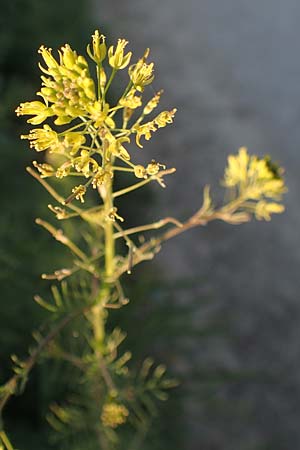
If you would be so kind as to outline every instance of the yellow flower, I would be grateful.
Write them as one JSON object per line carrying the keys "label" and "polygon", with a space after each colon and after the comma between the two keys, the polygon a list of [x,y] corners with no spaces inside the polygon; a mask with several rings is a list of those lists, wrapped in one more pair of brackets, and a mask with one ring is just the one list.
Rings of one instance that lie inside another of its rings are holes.
{"label": "yellow flower", "polygon": [[76,154],[80,148],[86,141],[84,135],[79,132],[67,132],[65,135],[63,143],[64,147],[68,153],[72,156]]}
{"label": "yellow flower", "polygon": [[101,34],[100,34],[98,30],[96,30],[94,34],[92,36],[92,45],[93,53],[90,48],[90,43],[87,47],[87,53],[96,64],[101,64],[104,59],[105,59],[106,55],[106,51],[105,36]]}
{"label": "yellow flower", "polygon": [[280,199],[282,196],[287,190],[284,183],[284,180],[280,179],[272,179],[274,180],[264,181],[262,184],[262,193],[267,197],[276,199]]}
{"label": "yellow flower", "polygon": [[155,123],[152,121],[145,124],[140,125],[136,125],[133,127],[133,131],[136,132],[136,144],[141,148],[143,148],[143,146],[140,142],[141,137],[144,136],[146,140],[150,140],[151,136],[151,133],[156,131]]}
{"label": "yellow flower", "polygon": [[[73,70],[75,66],[78,58],[77,57],[77,53],[71,49],[71,48],[67,43],[62,49],[62,53],[60,53],[60,57],[61,67],[58,66],[58,70],[62,75],[67,76],[72,76],[72,68]],[[87,67],[87,63],[85,62],[83,67]],[[69,69],[71,72],[70,72],[65,69]]]}
{"label": "yellow flower", "polygon": [[93,172],[97,172],[99,166],[95,159],[94,159],[90,157],[90,153],[86,150],[82,150],[80,156],[75,158],[72,162],[72,164],[75,168],[77,172],[83,173],[83,175],[87,178],[92,175]]}
{"label": "yellow flower", "polygon": [[17,116],[24,115],[32,115],[36,116],[32,118],[27,120],[27,122],[32,124],[35,125],[41,124],[43,122],[49,117],[53,115],[52,109],[46,106],[46,105],[39,101],[31,101],[33,102],[29,102],[21,103],[20,105],[16,110],[16,112]]}
{"label": "yellow flower", "polygon": [[94,189],[101,186],[101,185],[105,184],[110,181],[113,177],[113,172],[110,170],[104,170],[103,168],[99,167],[97,172],[96,173],[93,177],[92,185]]}
{"label": "yellow flower", "polygon": [[233,187],[237,185],[242,182],[245,182],[247,177],[248,169],[249,157],[247,153],[247,149],[243,147],[239,151],[238,156],[230,155],[228,158],[228,165],[225,171],[225,175],[224,182],[225,186],[229,187]]}
{"label": "yellow flower", "polygon": [[157,126],[159,128],[164,127],[168,124],[172,123],[173,121],[173,119],[177,110],[175,107],[173,110],[169,111],[164,111],[159,114],[154,120],[154,122]]}
{"label": "yellow flower", "polygon": [[118,43],[114,52],[114,46],[111,46],[108,51],[108,55],[109,63],[114,69],[119,70],[124,68],[129,64],[132,54],[132,52],[128,52],[125,56],[124,54],[124,50],[126,46],[129,42],[124,39],[118,39]]}
{"label": "yellow flower", "polygon": [[231,155],[228,158],[228,164],[226,168],[223,183],[227,187],[232,188],[236,188],[237,196],[237,200],[242,202],[240,207],[254,213],[257,219],[271,220],[271,213],[280,213],[284,211],[284,206],[278,203],[273,202],[268,200],[280,200],[282,196],[286,191],[285,183],[281,176],[283,172],[282,169],[274,165],[268,157],[262,158],[255,156],[249,156],[246,148],[242,147],[237,156]]}
{"label": "yellow flower", "polygon": [[57,69],[59,64],[58,63],[55,59],[52,54],[52,50],[51,48],[47,49],[46,47],[42,46],[41,46],[38,51],[42,56],[48,68],[53,69]]}
{"label": "yellow flower", "polygon": [[158,127],[159,128],[165,127],[168,124],[173,122],[173,118],[176,112],[176,109],[169,111],[164,111],[159,114],[155,119],[147,123],[143,124],[138,123],[133,126],[132,131],[136,133],[136,141],[137,145],[141,148],[143,147],[140,140],[143,135],[147,141],[151,138],[151,133],[156,131]]}
{"label": "yellow flower", "polygon": [[147,174],[151,176],[155,175],[159,172],[160,168],[165,169],[166,169],[166,166],[162,164],[158,163],[154,160],[152,160],[151,163],[148,164],[146,170]]}
{"label": "yellow flower", "polygon": [[123,143],[127,142],[127,144],[131,140],[127,137],[122,137],[118,139],[115,139],[111,134],[107,134],[106,136],[108,140],[109,144],[107,150],[107,152],[126,160],[130,160],[130,156],[128,152],[123,145]]}
{"label": "yellow flower", "polygon": [[36,149],[36,151],[43,151],[52,147],[57,146],[59,142],[57,133],[48,125],[44,125],[43,128],[39,128],[31,130],[30,131],[29,135],[22,135],[20,139],[28,139],[30,142],[30,147]]}
{"label": "yellow flower", "polygon": [[111,128],[115,128],[115,124],[114,120],[110,117],[108,116],[109,110],[110,108],[108,103],[107,103],[103,105],[99,100],[88,106],[87,109],[90,114],[91,117],[94,122],[94,126],[97,128],[101,127],[104,124]]}
{"label": "yellow flower", "polygon": [[286,192],[286,188],[283,180],[279,174],[283,172],[280,169],[275,173],[270,166],[270,162],[267,158],[261,159],[255,156],[249,157],[246,148],[241,148],[237,156],[231,155],[228,158],[228,165],[225,170],[224,185],[228,187],[238,187],[241,194],[248,198],[257,200],[263,196],[276,199],[281,199],[282,194]]}
{"label": "yellow flower", "polygon": [[131,89],[125,97],[123,97],[119,100],[119,104],[124,107],[132,109],[135,109],[141,106],[142,105],[142,101],[141,97],[135,95],[135,89]]}
{"label": "yellow flower", "polygon": [[153,70],[154,66],[154,63],[146,64],[145,61],[149,53],[149,49],[147,49],[143,57],[135,64],[129,67],[129,76],[134,86],[138,91],[143,92],[145,86],[151,84],[154,78]]}

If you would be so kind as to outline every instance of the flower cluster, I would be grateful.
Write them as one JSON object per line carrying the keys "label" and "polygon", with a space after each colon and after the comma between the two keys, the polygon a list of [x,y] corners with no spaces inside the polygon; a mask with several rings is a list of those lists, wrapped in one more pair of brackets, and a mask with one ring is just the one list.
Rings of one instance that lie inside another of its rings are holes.
{"label": "flower cluster", "polygon": [[280,213],[284,211],[284,206],[278,202],[281,200],[282,196],[286,191],[285,183],[282,177],[283,170],[272,163],[269,157],[259,158],[256,156],[249,156],[246,148],[242,147],[237,155],[230,155],[228,158],[228,164],[226,168],[223,183],[228,188],[235,189],[239,198],[247,209],[253,210],[258,220],[270,220],[272,213]]}
{"label": "flower cluster", "polygon": [[18,115],[36,114],[36,117],[29,119],[29,123],[35,124],[39,124],[49,117],[56,116],[55,125],[61,125],[68,124],[74,119],[80,116],[85,116],[90,108],[96,100],[94,81],[90,76],[87,60],[82,56],[73,51],[69,45],[64,45],[59,53],[59,62],[54,58],[51,49],[41,46],[39,51],[47,67],[45,68],[40,64],[40,68],[46,76],[42,76],[42,89],[36,94],[42,97],[45,103],[39,102],[32,102],[22,103],[17,110]]}
{"label": "flower cluster", "polygon": [[[16,109],[17,115],[26,115],[33,116],[28,119],[29,124],[44,126],[33,129],[21,138],[29,140],[31,148],[39,152],[45,151],[46,165],[34,163],[42,177],[52,177],[81,176],[87,179],[84,183],[73,187],[73,198],[83,201],[88,186],[96,188],[114,176],[116,159],[121,166],[117,170],[126,170],[138,178],[156,178],[160,182],[159,171],[166,166],[150,163],[145,169],[131,161],[131,155],[126,146],[130,145],[133,134],[138,147],[142,147],[141,138],[150,139],[153,132],[173,122],[176,109],[161,112],[153,120],[145,121],[145,117],[152,113],[159,103],[162,91],[155,94],[153,98],[143,100],[144,90],[154,80],[154,63],[148,63],[149,49],[144,52],[144,56],[131,65],[132,52],[126,52],[127,40],[119,39],[116,45],[106,47],[106,37],[96,30],[87,48],[87,54],[96,66],[97,79],[93,79],[87,59],[75,51],[67,44],[59,50],[57,60],[50,49],[43,46],[39,49],[44,65],[39,66],[43,73],[41,90],[36,94],[43,100],[23,103]],[[128,74],[128,84],[115,104],[110,104],[108,91],[117,72],[126,69]],[[57,160],[56,168],[46,163],[51,162],[49,153],[56,153],[61,156]]]}
{"label": "flower cluster", "polygon": [[103,407],[101,416],[101,420],[104,426],[112,428],[116,428],[120,425],[124,424],[126,421],[129,414],[129,412],[125,406],[114,402],[108,402],[110,403],[105,403]]}

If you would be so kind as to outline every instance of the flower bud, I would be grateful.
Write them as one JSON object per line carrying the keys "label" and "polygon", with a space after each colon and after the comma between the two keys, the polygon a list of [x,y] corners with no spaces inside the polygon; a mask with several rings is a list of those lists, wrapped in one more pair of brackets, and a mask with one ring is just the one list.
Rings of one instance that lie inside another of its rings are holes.
{"label": "flower bud", "polygon": [[134,173],[137,178],[147,178],[147,176],[146,169],[141,165],[136,165],[134,168]]}

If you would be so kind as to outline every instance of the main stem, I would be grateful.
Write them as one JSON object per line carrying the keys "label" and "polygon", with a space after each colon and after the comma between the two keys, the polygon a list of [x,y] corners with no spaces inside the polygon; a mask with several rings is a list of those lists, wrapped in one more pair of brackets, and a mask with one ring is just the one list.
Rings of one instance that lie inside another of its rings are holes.
{"label": "main stem", "polygon": [[[113,389],[113,384],[106,370],[105,366],[103,367],[102,354],[103,344],[105,337],[105,326],[106,312],[104,305],[109,302],[109,299],[111,291],[111,279],[114,272],[114,264],[115,242],[113,230],[113,222],[110,218],[113,208],[113,198],[112,196],[113,186],[111,178],[105,185],[101,186],[99,192],[103,200],[106,220],[104,228],[104,240],[105,260],[103,280],[100,281],[100,289],[99,286],[99,281],[95,279],[95,292],[98,297],[97,303],[94,307],[92,313],[92,323],[95,342],[95,355],[99,363],[99,370],[108,389]],[[105,436],[102,432],[100,426],[97,430],[97,436],[100,448],[104,450],[108,450],[108,445]],[[101,398],[104,392],[102,387],[99,387],[97,381],[94,387],[94,395]],[[104,162],[104,168],[109,168],[113,162],[110,159]]]}
{"label": "main stem", "polygon": [[113,208],[112,179],[108,181],[106,188],[106,196],[104,200],[104,207],[106,215],[105,232],[105,274],[106,282],[109,283],[114,271],[114,251],[115,251],[114,247],[113,224],[113,220],[109,220],[109,214],[112,212]]}
{"label": "main stem", "polygon": [[[113,201],[112,190],[113,192],[112,180],[108,180],[100,191],[100,195],[102,196],[104,204],[104,210],[106,218],[104,229],[104,237],[105,259],[104,275],[102,285],[98,293],[99,298],[97,303],[93,310],[93,332],[98,350],[100,348],[105,336],[105,315],[104,304],[107,303],[110,296],[110,289],[111,291],[110,281],[114,271],[114,263],[115,243],[113,226],[113,222],[109,217],[113,209]],[[111,165],[111,161],[109,160],[104,163],[106,167]]]}

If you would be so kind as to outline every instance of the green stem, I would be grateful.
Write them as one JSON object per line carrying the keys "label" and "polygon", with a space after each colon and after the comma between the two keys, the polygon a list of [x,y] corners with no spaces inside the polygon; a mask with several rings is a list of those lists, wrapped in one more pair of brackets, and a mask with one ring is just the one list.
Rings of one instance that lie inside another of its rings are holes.
{"label": "green stem", "polygon": [[117,166],[113,166],[112,169],[114,170],[121,171],[132,172],[130,173],[134,172],[134,169],[130,168]]}
{"label": "green stem", "polygon": [[239,196],[239,197],[220,208],[220,213],[230,213],[234,212],[244,203],[245,199],[245,197],[243,196]]}
{"label": "green stem", "polygon": [[102,65],[103,64],[99,63],[97,65],[97,81],[98,97],[99,102],[101,99],[101,69]]}
{"label": "green stem", "polygon": [[[104,227],[104,256],[105,260],[104,275],[104,285],[100,290],[99,295],[99,299],[96,306],[92,310],[93,315],[92,320],[94,337],[96,342],[97,349],[100,347],[103,342],[105,335],[105,317],[104,304],[107,303],[110,293],[110,280],[114,272],[114,265],[115,243],[113,227],[113,221],[108,218],[113,208],[112,180],[109,180],[104,187],[103,191],[101,193],[104,205],[104,213],[107,218]],[[112,165],[110,160],[105,162],[105,167]],[[96,351],[99,357],[101,356],[98,349]]]}
{"label": "green stem", "polygon": [[176,225],[176,226],[180,228],[184,225],[176,219],[169,217],[168,218],[162,219],[156,222],[150,224],[134,227],[114,234],[114,238],[117,239],[122,237],[124,238],[129,235],[146,231],[159,229],[166,225],[171,223]]}
{"label": "green stem", "polygon": [[[104,213],[107,218],[104,227],[104,256],[105,260],[104,275],[104,281],[99,290],[99,284],[98,280],[94,279],[94,287],[95,291],[98,291],[98,299],[97,303],[92,310],[92,315],[91,320],[95,344],[94,352],[98,362],[100,374],[101,375],[109,390],[115,390],[113,382],[103,360],[103,345],[105,337],[105,321],[106,315],[105,304],[109,303],[110,291],[110,280],[114,272],[114,260],[115,242],[113,232],[113,222],[108,218],[113,208],[112,185],[112,180],[109,180],[99,191],[104,203]],[[96,430],[101,449],[108,449],[106,437],[99,425]],[[110,159],[103,158],[104,164],[104,169],[111,167],[112,163]],[[97,382],[95,388],[95,395],[102,396],[103,392],[98,389]]]}
{"label": "green stem", "polygon": [[111,75],[107,84],[104,91],[104,98],[105,100],[105,96],[112,82],[117,70],[114,67],[111,74]]}
{"label": "green stem", "polygon": [[62,230],[61,229],[57,229],[47,222],[39,218],[38,217],[35,221],[38,225],[42,226],[45,229],[59,242],[66,246],[77,256],[84,261],[88,260],[87,259],[87,255],[79,249],[76,244],[71,241],[66,235],[64,235]]}
{"label": "green stem", "polygon": [[[86,125],[92,122],[91,120],[86,120],[86,118],[83,122],[83,123],[76,124],[76,125],[68,129],[63,132],[59,133],[59,136],[63,136],[70,132],[83,126],[88,126]],[[82,133],[82,130],[81,131]]]}
{"label": "green stem", "polygon": [[111,278],[113,274],[114,266],[114,246],[113,225],[113,221],[108,219],[109,213],[112,211],[113,207],[112,179],[107,183],[104,204],[104,208],[106,215],[107,219],[105,225],[105,274],[107,279]]}
{"label": "green stem", "polygon": [[14,450],[14,449],[8,438],[8,437],[4,430],[0,431],[0,440],[2,440],[3,444],[4,444],[6,449],[9,450]]}
{"label": "green stem", "polygon": [[130,192],[143,186],[147,184],[153,180],[153,178],[149,177],[149,178],[123,189],[116,192],[112,194],[114,198],[115,198]]}

